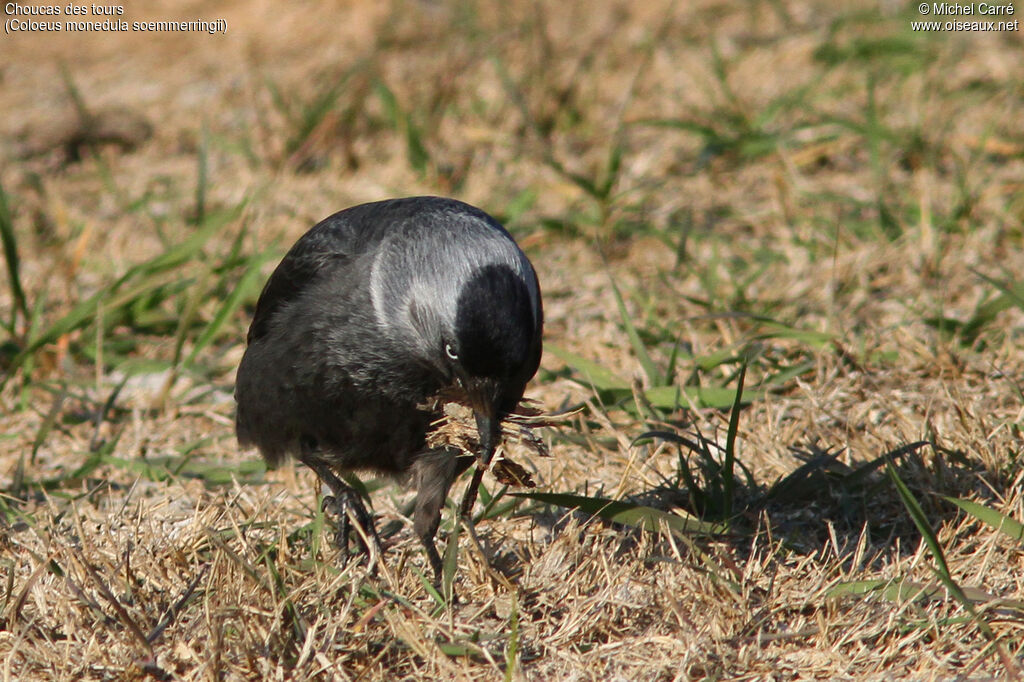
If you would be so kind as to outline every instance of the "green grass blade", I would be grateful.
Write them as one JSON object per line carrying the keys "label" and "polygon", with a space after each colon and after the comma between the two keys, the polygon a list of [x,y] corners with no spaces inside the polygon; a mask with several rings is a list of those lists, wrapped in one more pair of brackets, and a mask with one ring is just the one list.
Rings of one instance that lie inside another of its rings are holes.
{"label": "green grass blade", "polygon": [[517,595],[511,594],[511,606],[508,625],[509,635],[509,640],[505,652],[505,674],[504,678],[505,682],[512,682],[516,677],[516,673],[520,671],[519,648],[519,621],[518,602]]}
{"label": "green grass blade", "polygon": [[622,296],[614,280],[609,275],[609,280],[612,288],[623,325],[633,349],[646,375],[651,386],[659,386],[662,379],[662,374],[655,365],[640,337],[638,332],[629,315]]}
{"label": "green grass blade", "polygon": [[[699,408],[726,409],[736,403],[737,395],[736,390],[726,387],[704,386],[661,386],[644,391],[644,395],[651,405],[659,409],[668,410],[693,406]],[[766,392],[758,390],[745,390],[741,397],[741,404],[746,405],[764,398]]]}
{"label": "green grass blade", "polygon": [[655,532],[663,526],[679,533],[694,533],[710,535],[718,535],[726,533],[728,529],[725,525],[702,521],[694,517],[677,515],[650,507],[617,500],[560,493],[528,492],[524,493],[512,493],[511,495],[571,509],[578,509],[585,513],[608,521]]}
{"label": "green grass blade", "polygon": [[670,118],[650,118],[635,121],[631,125],[639,127],[650,127],[669,128],[694,133],[708,140],[718,140],[720,136],[717,130],[712,126],[692,119]]}
{"label": "green grass blade", "polygon": [[182,286],[182,274],[178,268],[183,264],[197,259],[210,238],[221,230],[224,224],[240,215],[244,202],[228,211],[208,214],[206,223],[187,238],[154,258],[132,267],[116,281],[101,288],[90,297],[74,306],[71,310],[47,328],[32,334],[31,341],[13,358],[1,385],[39,349],[66,334],[89,325],[96,320],[99,304],[103,305],[105,325],[111,326],[119,320],[125,310],[168,286]]}
{"label": "green grass blade", "polygon": [[90,115],[88,107],[86,106],[84,98],[80,90],[72,78],[70,70],[66,62],[60,61],[60,72],[62,81],[75,109],[76,113],[81,120],[87,120]]}
{"label": "green grass blade", "polygon": [[39,450],[48,437],[60,414],[63,406],[68,396],[67,386],[63,386],[60,391],[54,398],[52,404],[38,430],[32,444],[30,461],[34,463]]}
{"label": "green grass blade", "polygon": [[237,205],[221,211],[208,211],[204,219],[204,223],[187,238],[169,248],[162,254],[152,259],[131,268],[121,280],[136,276],[142,273],[165,270],[180,265],[197,257],[211,237],[220,232],[224,226],[240,217],[248,201],[244,200]]}
{"label": "green grass blade", "polygon": [[469,642],[441,642],[437,644],[438,650],[447,656],[453,658],[470,658],[480,660],[486,660],[481,652],[482,648]]}
{"label": "green grass blade", "polygon": [[396,130],[405,136],[407,152],[407,157],[411,167],[419,173],[425,172],[430,158],[423,141],[422,133],[414,123],[408,113],[401,106],[394,92],[381,80],[377,80],[374,84],[374,88],[392,124]]}
{"label": "green grass blade", "polygon": [[902,603],[907,601],[928,600],[942,596],[942,590],[935,584],[927,585],[920,583],[903,580],[887,580],[877,579],[845,582],[835,585],[826,592],[826,598],[838,598],[846,596],[854,596],[877,595],[887,602]]}
{"label": "green grass blade", "polygon": [[1015,282],[1013,283],[1000,281],[986,275],[972,268],[973,273],[997,289],[1014,305],[1024,311],[1024,283]]}
{"label": "green grass blade", "polygon": [[171,272],[125,291],[116,296],[112,295],[116,284],[102,288],[92,296],[78,304],[62,317],[44,330],[33,336],[32,341],[11,361],[11,373],[43,346],[52,343],[65,334],[88,325],[95,319],[98,307],[102,301],[106,311],[111,311],[167,284],[178,281],[180,274]]}
{"label": "green grass blade", "polygon": [[200,225],[205,222],[206,214],[208,181],[208,157],[209,135],[204,124],[200,137],[200,141],[197,156],[197,177],[195,195],[194,224]]}
{"label": "green grass blade", "polygon": [[444,611],[448,603],[441,593],[433,583],[434,577],[432,576],[429,578],[416,568],[413,569],[426,593],[437,607],[433,611],[435,615]]}
{"label": "green grass blade", "polygon": [[624,147],[620,128],[615,136],[611,146],[606,164],[605,176],[598,190],[598,198],[607,201],[611,194],[614,187],[619,180],[624,152]]}
{"label": "green grass blade", "polygon": [[752,340],[785,339],[795,340],[816,349],[820,349],[833,342],[836,338],[834,334],[790,326],[767,317],[753,316],[755,320],[759,321],[763,327],[767,330],[755,336]]}
{"label": "green grass blade", "polygon": [[292,110],[290,98],[285,97],[280,87],[269,77],[264,77],[264,84],[270,96],[271,102],[275,109],[277,109],[287,121],[292,122],[297,118]]}
{"label": "green grass blade", "polygon": [[943,498],[954,504],[970,515],[988,525],[997,531],[1018,542],[1024,541],[1024,524],[991,508],[973,501],[949,497]]}
{"label": "green grass blade", "polygon": [[221,303],[209,324],[206,325],[196,340],[191,351],[185,361],[185,365],[191,365],[197,356],[213,341],[219,336],[231,316],[242,306],[254,290],[258,294],[261,277],[260,266],[270,258],[266,255],[252,259],[239,281]]}
{"label": "green grass blade", "polygon": [[178,368],[189,331],[198,315],[199,308],[206,298],[206,284],[212,274],[210,268],[204,268],[203,272],[199,275],[197,283],[193,285],[184,297],[184,307],[178,319],[178,323],[173,346],[172,367]]}
{"label": "green grass blade", "polygon": [[454,594],[454,583],[458,568],[458,552],[459,538],[461,531],[462,517],[456,509],[453,514],[453,527],[448,536],[445,550],[442,560],[442,587],[444,602],[450,605]]}
{"label": "green grass blade", "polygon": [[953,581],[941,546],[923,510],[916,499],[897,474],[891,462],[886,462],[886,467],[890,477],[897,489],[899,495],[914,523],[920,532],[936,563],[938,574],[946,580]]}
{"label": "green grass blade", "polygon": [[620,389],[629,390],[629,383],[609,370],[606,369],[597,363],[582,357],[555,345],[545,343],[545,351],[557,357],[578,372],[583,375],[586,384],[590,385],[599,390],[613,390]]}
{"label": "green grass blade", "polygon": [[353,71],[351,71],[338,78],[331,87],[324,89],[309,103],[304,105],[300,114],[292,119],[295,130],[286,143],[286,150],[288,154],[292,154],[300,149],[305,145],[324,122],[327,117],[337,106],[341,96],[345,91],[345,87]]}
{"label": "green grass blade", "polygon": [[10,213],[6,193],[0,184],[0,239],[3,247],[7,269],[8,278],[15,305],[11,312],[10,328],[13,335],[15,327],[17,312],[21,313],[27,325],[29,317],[27,299],[22,284],[20,274],[20,263],[13,221]]}
{"label": "green grass blade", "polygon": [[843,486],[850,490],[865,483],[873,473],[884,466],[896,461],[926,446],[931,445],[931,441],[918,441],[901,446],[870,461],[859,466],[845,477],[843,481]]}
{"label": "green grass blade", "polygon": [[[922,583],[902,579],[898,580],[873,579],[839,583],[826,592],[826,598],[837,598],[847,596],[859,596],[876,594],[886,601],[901,603],[909,601],[941,601],[950,597],[949,591],[936,583]],[[973,604],[997,604],[1001,607],[1022,610],[1024,603],[1014,600],[1002,600],[993,594],[978,588],[964,587],[963,595]]]}
{"label": "green grass blade", "polygon": [[893,466],[889,464],[887,468],[903,502],[923,537],[937,566],[932,570],[948,591],[964,608],[970,616],[971,620],[992,644],[1008,671],[1016,671],[1016,667],[999,638],[992,629],[987,621],[977,613],[970,598],[951,575],[940,544],[920,505],[897,474]]}
{"label": "green grass blade", "polygon": [[[738,360],[737,352],[732,348],[726,348],[700,356],[691,356],[689,358],[697,369],[706,372],[714,369],[724,364],[732,363]],[[730,390],[730,402],[734,392]]]}
{"label": "green grass blade", "polygon": [[676,369],[678,362],[680,347],[680,335],[677,335],[674,342],[663,377],[661,384],[667,386],[672,385],[674,381]]}
{"label": "green grass blade", "polygon": [[738,430],[739,418],[742,405],[743,388],[747,366],[745,361],[740,369],[737,381],[737,387],[735,393],[735,398],[730,415],[722,472],[723,482],[723,512],[726,519],[732,517],[735,489],[735,447]]}

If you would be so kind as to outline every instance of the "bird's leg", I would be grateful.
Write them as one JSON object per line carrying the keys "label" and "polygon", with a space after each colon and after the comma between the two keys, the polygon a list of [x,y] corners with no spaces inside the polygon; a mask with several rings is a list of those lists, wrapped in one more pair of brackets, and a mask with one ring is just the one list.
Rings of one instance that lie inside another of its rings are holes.
{"label": "bird's leg", "polygon": [[303,444],[300,461],[314,471],[323,483],[330,488],[332,495],[324,498],[323,509],[330,508],[336,516],[337,530],[335,536],[335,544],[342,552],[346,563],[349,556],[349,535],[354,521],[356,525],[360,544],[369,557],[371,566],[375,566],[377,558],[382,552],[382,546],[371,515],[367,511],[358,492],[338,477],[328,465],[315,454],[315,448]]}
{"label": "bird's leg", "polygon": [[440,511],[444,504],[453,481],[475,460],[471,457],[456,457],[450,450],[438,450],[425,453],[416,460],[414,466],[417,494],[413,519],[413,528],[425,549],[435,577],[436,585],[440,587],[442,580],[442,562],[434,541],[440,522]]}

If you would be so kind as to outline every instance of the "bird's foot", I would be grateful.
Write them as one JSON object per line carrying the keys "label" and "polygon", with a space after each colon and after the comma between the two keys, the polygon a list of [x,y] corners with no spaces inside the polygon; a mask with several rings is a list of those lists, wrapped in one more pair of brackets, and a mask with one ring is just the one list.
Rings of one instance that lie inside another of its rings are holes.
{"label": "bird's foot", "polygon": [[334,519],[336,528],[334,543],[342,554],[344,564],[350,559],[350,536],[355,530],[358,552],[366,554],[370,562],[371,570],[375,570],[377,561],[383,550],[373,519],[355,490],[347,486],[344,490],[333,490],[334,494],[323,498],[322,511],[330,512]]}
{"label": "bird's foot", "polygon": [[365,507],[358,491],[337,476],[324,460],[314,455],[315,447],[311,445],[305,445],[300,460],[312,469],[324,484],[330,488],[332,495],[325,496],[322,503],[322,511],[330,510],[336,523],[335,544],[342,552],[343,563],[347,563],[349,556],[349,538],[352,530],[356,531],[359,547],[368,556],[371,572],[375,572],[378,560],[383,550],[372,517]]}

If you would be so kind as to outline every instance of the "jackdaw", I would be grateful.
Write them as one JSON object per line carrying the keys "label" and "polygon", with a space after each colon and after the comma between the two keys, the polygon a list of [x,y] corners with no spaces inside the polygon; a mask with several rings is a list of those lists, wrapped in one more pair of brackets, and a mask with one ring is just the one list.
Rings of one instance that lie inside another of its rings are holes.
{"label": "jackdaw", "polygon": [[[337,475],[359,469],[413,479],[417,489],[412,527],[424,546],[436,578],[441,579],[441,561],[434,543],[442,508],[453,480],[473,462],[452,449],[427,449],[426,436],[441,407],[425,408],[442,390],[473,407],[480,443],[474,487],[492,456],[500,436],[500,421],[516,406],[539,365],[542,349],[542,304],[538,281],[531,263],[502,226],[485,212],[459,201],[436,197],[414,197],[363,204],[334,214],[313,227],[295,243],[268,280],[258,300],[236,380],[236,431],[241,447],[256,446],[272,467],[290,454],[311,468],[331,490],[340,519],[337,542],[346,553],[350,514],[379,550],[374,524],[356,492]],[[468,513],[476,488],[466,494],[463,512]]]}

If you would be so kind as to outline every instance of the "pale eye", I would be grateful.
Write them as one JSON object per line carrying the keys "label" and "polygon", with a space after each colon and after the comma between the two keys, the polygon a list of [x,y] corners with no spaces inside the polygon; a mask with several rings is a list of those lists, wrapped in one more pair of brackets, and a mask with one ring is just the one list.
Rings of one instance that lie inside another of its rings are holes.
{"label": "pale eye", "polygon": [[458,354],[456,353],[451,345],[446,343],[445,346],[445,352],[449,359],[454,360],[452,361],[458,360]]}

